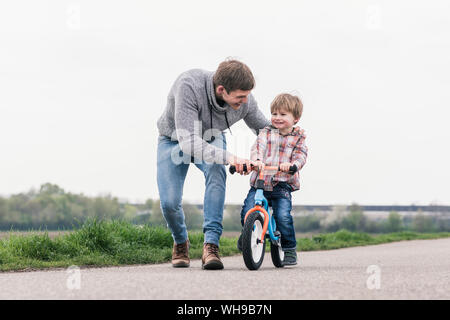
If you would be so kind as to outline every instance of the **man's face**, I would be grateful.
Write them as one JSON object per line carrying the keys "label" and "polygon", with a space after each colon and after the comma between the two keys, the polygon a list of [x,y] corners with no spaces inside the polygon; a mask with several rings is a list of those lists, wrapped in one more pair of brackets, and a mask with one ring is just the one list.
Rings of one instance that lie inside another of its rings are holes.
{"label": "man's face", "polygon": [[216,95],[223,100],[235,110],[237,110],[240,108],[241,104],[249,102],[248,101],[248,95],[250,94],[251,90],[246,91],[240,90],[235,90],[228,93],[223,86],[219,85],[216,89]]}

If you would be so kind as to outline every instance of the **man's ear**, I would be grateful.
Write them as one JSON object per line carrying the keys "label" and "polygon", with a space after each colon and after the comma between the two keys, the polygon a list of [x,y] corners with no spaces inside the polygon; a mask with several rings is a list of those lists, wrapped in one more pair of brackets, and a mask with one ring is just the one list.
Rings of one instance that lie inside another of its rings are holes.
{"label": "man's ear", "polygon": [[216,94],[221,96],[225,91],[226,93],[226,91],[223,85],[218,85],[216,88]]}

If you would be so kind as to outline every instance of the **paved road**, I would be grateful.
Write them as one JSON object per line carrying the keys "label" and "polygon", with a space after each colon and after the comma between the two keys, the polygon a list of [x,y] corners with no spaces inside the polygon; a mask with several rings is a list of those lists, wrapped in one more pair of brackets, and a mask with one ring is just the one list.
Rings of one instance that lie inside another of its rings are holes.
{"label": "paved road", "polygon": [[[0,273],[0,299],[450,299],[450,239],[407,241],[373,246],[324,251],[299,253],[300,263],[294,267],[275,269],[272,264],[270,255],[266,255],[265,260],[260,270],[251,272],[246,269],[241,256],[228,257],[224,258],[225,269],[220,271],[206,271],[201,269],[201,264],[199,260],[192,261],[189,269],[174,269],[168,264],[123,267],[83,269],[69,273],[65,270],[12,273]],[[270,290],[266,287],[269,283],[273,285]]]}

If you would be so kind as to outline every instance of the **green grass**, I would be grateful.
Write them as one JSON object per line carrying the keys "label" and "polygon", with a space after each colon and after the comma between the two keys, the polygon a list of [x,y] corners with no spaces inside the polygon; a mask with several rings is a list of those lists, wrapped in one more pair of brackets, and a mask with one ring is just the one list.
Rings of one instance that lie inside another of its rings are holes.
{"label": "green grass", "polygon": [[316,235],[311,238],[305,238],[297,239],[297,249],[300,251],[306,251],[329,250],[349,247],[360,246],[373,245],[398,241],[411,240],[422,240],[443,238],[450,237],[450,233],[419,233],[407,231],[394,233],[375,235],[371,235],[364,233],[350,232],[346,230],[341,230],[337,232]]}
{"label": "green grass", "polygon": [[[36,235],[16,235],[12,234],[7,238],[0,241],[0,271],[41,269],[46,268],[64,268],[72,265],[83,266],[111,266],[168,262],[171,258],[173,242],[170,232],[166,228],[146,226],[138,226],[122,221],[107,221],[89,220],[80,228],[71,233],[58,236],[52,240],[47,233]],[[201,258],[204,237],[202,233],[190,233],[189,237],[191,245],[190,250],[190,259]],[[238,253],[235,245],[236,239],[222,238],[220,242],[221,252],[224,256]]]}
{"label": "green grass", "polygon": [[[0,271],[27,270],[50,268],[64,268],[72,265],[83,266],[110,266],[159,263],[170,261],[173,242],[170,232],[164,228],[145,226],[136,226],[124,221],[106,221],[90,220],[72,233],[61,235],[51,239],[47,233],[36,235],[16,235],[12,234],[7,238],[0,241]],[[450,237],[450,233],[423,234],[408,232],[395,233],[377,236],[372,236],[362,233],[354,233],[342,230],[335,233],[317,235],[310,238],[297,239],[298,243],[298,250],[303,251],[336,249],[346,247],[377,244],[395,241],[419,239],[433,239],[445,237]],[[189,233],[190,244],[190,259],[196,259],[201,258],[204,237],[202,233]],[[222,256],[237,254],[236,244],[237,238],[228,238],[222,237],[220,241],[220,251]]]}

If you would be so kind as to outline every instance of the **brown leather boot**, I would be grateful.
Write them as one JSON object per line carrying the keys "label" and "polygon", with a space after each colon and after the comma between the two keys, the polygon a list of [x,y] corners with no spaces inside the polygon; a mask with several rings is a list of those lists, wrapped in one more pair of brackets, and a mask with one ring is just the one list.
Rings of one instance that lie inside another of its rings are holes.
{"label": "brown leather boot", "polygon": [[176,268],[181,267],[189,267],[190,263],[189,254],[189,248],[190,244],[188,239],[185,243],[179,244],[175,244],[175,242],[173,246],[172,259],[172,266]]}
{"label": "brown leather boot", "polygon": [[202,259],[202,268],[204,269],[213,270],[222,269],[224,268],[223,264],[220,259],[219,254],[219,248],[217,245],[209,243],[205,243],[203,248]]}

